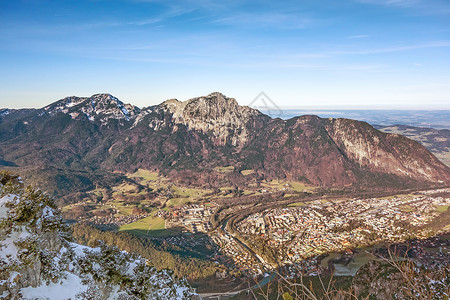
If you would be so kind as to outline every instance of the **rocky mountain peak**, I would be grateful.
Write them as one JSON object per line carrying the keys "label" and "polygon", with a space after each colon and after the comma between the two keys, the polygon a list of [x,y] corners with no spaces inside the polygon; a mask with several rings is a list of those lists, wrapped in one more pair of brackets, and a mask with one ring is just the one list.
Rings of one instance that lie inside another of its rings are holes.
{"label": "rocky mountain peak", "polygon": [[208,95],[190,99],[182,102],[175,99],[168,100],[162,103],[162,106],[172,114],[175,123],[185,125],[191,129],[199,130],[205,133],[210,133],[215,137],[218,144],[223,145],[228,143],[234,146],[243,145],[247,139],[248,133],[245,125],[254,117],[262,115],[259,111],[246,106],[240,106],[234,98],[230,98],[217,91]]}
{"label": "rocky mountain peak", "polygon": [[64,98],[49,105],[43,108],[44,111],[50,114],[54,114],[60,112],[70,114],[73,119],[79,119],[77,118],[87,117],[90,121],[99,120],[102,124],[106,123],[110,119],[121,119],[128,120],[139,112],[139,108],[130,104],[125,104],[117,98],[110,94],[104,93],[102,94],[96,94],[89,97],[77,97],[73,96]]}
{"label": "rocky mountain peak", "polygon": [[228,119],[236,117],[260,115],[260,113],[256,110],[246,106],[240,106],[236,100],[236,99],[227,97],[219,92],[213,92],[208,95],[194,98],[184,101],[180,101],[176,99],[170,99],[165,101],[161,105],[173,113],[175,118],[181,118],[179,117],[187,118],[187,117],[201,120],[216,119]]}
{"label": "rocky mountain peak", "polygon": [[186,114],[190,117],[202,119],[229,119],[235,117],[240,117],[244,112],[246,110],[245,107],[241,107],[234,98],[229,98],[220,93],[216,92],[203,97],[194,98],[189,100],[185,108]]}

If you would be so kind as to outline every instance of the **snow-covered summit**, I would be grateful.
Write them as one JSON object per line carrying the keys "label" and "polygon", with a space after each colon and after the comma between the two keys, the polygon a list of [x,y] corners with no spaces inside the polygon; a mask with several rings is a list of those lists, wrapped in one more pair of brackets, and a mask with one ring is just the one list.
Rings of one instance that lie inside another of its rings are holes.
{"label": "snow-covered summit", "polygon": [[128,121],[139,113],[140,109],[137,107],[130,104],[125,104],[117,98],[109,94],[96,94],[90,97],[77,97],[73,96],[64,98],[49,105],[43,108],[44,111],[49,114],[54,114],[60,112],[68,114],[74,119],[86,117],[91,121],[98,120],[104,124],[108,122],[109,119],[122,119]]}
{"label": "snow-covered summit", "polygon": [[0,299],[198,299],[185,280],[175,280],[169,270],[157,270],[141,257],[102,244],[96,249],[74,243],[68,229],[52,199],[41,191],[30,188],[25,188],[18,177],[6,174],[0,174]]}

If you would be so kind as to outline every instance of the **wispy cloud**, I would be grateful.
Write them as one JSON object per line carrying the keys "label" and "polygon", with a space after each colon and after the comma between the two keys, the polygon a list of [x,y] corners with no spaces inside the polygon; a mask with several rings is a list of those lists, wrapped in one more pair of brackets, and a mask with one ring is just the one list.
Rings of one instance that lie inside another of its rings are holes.
{"label": "wispy cloud", "polygon": [[380,5],[388,6],[401,7],[411,7],[415,6],[420,3],[420,0],[356,0],[357,2],[364,3]]}
{"label": "wispy cloud", "polygon": [[123,28],[135,26],[154,25],[164,25],[165,22],[171,19],[186,15],[196,10],[195,8],[173,7],[168,7],[163,12],[155,14],[152,17],[139,19],[128,18],[118,19],[113,19],[101,18],[93,20],[81,20],[74,22],[67,22],[58,15],[54,17],[61,19],[57,25],[53,24],[42,24],[38,23],[30,24],[20,22],[10,23],[8,27],[0,27],[0,36],[4,35],[19,36],[24,34],[28,36],[41,36],[64,35],[68,33],[74,33],[78,32],[89,31],[92,33],[100,30],[112,28],[116,30],[119,28]]}
{"label": "wispy cloud", "polygon": [[368,35],[354,35],[346,37],[346,39],[362,39],[367,38],[370,36]]}
{"label": "wispy cloud", "polygon": [[389,67],[387,65],[377,64],[351,64],[349,65],[343,66],[343,69],[353,71],[375,71],[384,70]]}
{"label": "wispy cloud", "polygon": [[187,7],[194,7],[198,9],[202,9],[210,11],[223,11],[229,9],[234,6],[241,2],[238,0],[219,1],[213,0],[173,0],[169,1],[165,0],[127,0],[130,2],[139,3],[147,3],[170,6]]}
{"label": "wispy cloud", "polygon": [[243,13],[232,15],[214,20],[213,23],[236,26],[261,27],[269,27],[281,29],[302,29],[312,22],[311,18],[300,16],[296,14],[289,13],[275,12],[267,12],[263,13]]}
{"label": "wispy cloud", "polygon": [[450,5],[449,1],[443,0],[354,0],[355,2],[374,5],[403,9],[407,9],[414,12],[418,14],[431,14],[435,15],[450,14]]}
{"label": "wispy cloud", "polygon": [[346,55],[358,55],[377,54],[408,51],[419,49],[431,48],[446,47],[450,47],[450,41],[441,41],[437,42],[433,42],[421,44],[412,45],[404,46],[392,47],[372,49],[362,50],[337,51],[330,52],[331,54]]}
{"label": "wispy cloud", "polygon": [[133,21],[127,23],[127,24],[132,25],[139,25],[137,26],[149,25],[166,21],[166,20],[184,15],[188,14],[196,10],[195,8],[194,8],[173,7],[175,8],[171,8],[167,11],[159,15],[150,18]]}

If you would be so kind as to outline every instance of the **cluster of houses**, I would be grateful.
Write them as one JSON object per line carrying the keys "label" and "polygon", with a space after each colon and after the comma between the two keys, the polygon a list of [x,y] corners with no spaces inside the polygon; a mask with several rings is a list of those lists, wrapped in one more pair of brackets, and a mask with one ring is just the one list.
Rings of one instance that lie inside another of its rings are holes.
{"label": "cluster of houses", "polygon": [[178,226],[183,227],[189,232],[196,233],[201,232],[206,233],[212,229],[211,224],[209,220],[213,212],[212,208],[201,204],[190,204],[192,205],[187,205],[177,208],[173,208],[169,226],[175,227]]}
{"label": "cluster of houses", "polygon": [[[328,201],[318,200],[304,203],[300,206],[270,209],[250,215],[236,225],[237,232],[248,240],[262,240],[277,253],[279,261],[292,268],[292,272],[300,270],[304,274],[313,275],[320,274],[322,270],[317,258],[322,254],[348,251],[354,247],[375,244],[381,241],[398,242],[413,236],[424,237],[425,233],[422,226],[430,222],[441,213],[437,208],[450,206],[450,198],[440,196],[444,190],[411,195],[394,197],[359,199],[337,199]],[[214,255],[232,269],[255,275],[264,273],[267,267],[262,259],[251,254],[248,248],[234,238],[226,229],[211,232],[212,226],[209,220],[214,213],[214,208],[203,204],[191,204],[173,208],[169,211],[161,210],[157,216],[166,219],[168,227],[183,227],[187,233],[207,233],[220,252],[215,251]],[[119,226],[137,221],[149,214],[123,216],[115,215],[89,218],[89,223]],[[433,263],[448,260],[448,254],[436,253]],[[182,244],[187,242],[181,237],[169,237],[171,243]],[[421,249],[420,245],[416,245],[417,255],[427,257]]]}
{"label": "cluster of houses", "polygon": [[263,274],[264,269],[258,261],[241,245],[227,232],[216,232],[218,233],[211,236],[212,240],[219,246],[221,254],[225,256],[230,261],[224,261],[229,267],[234,268],[252,275],[259,275]]}
{"label": "cluster of houses", "polygon": [[428,239],[424,240],[418,240],[414,241],[411,247],[415,259],[422,265],[427,268],[433,269],[442,267],[447,268],[449,267],[450,255],[450,240],[447,238],[442,239],[438,237]]}
{"label": "cluster of houses", "polygon": [[102,217],[98,216],[94,216],[85,220],[84,221],[84,222],[95,225],[101,225],[106,226],[119,227],[123,225],[139,221],[141,219],[150,216],[150,214],[141,214],[137,215],[126,215],[128,216],[120,215],[113,215]]}
{"label": "cluster of houses", "polygon": [[312,257],[331,252],[341,252],[354,247],[374,244],[382,241],[397,242],[402,241],[412,236],[420,237],[424,236],[423,230],[418,228],[434,219],[439,213],[436,209],[440,206],[449,206],[450,198],[435,196],[429,194],[384,198],[355,199],[335,200],[328,202],[320,200],[307,203],[299,207],[291,207],[272,209],[251,215],[239,223],[237,228],[245,237],[250,239],[257,236],[265,241],[278,252],[279,260],[285,263],[299,262]]}

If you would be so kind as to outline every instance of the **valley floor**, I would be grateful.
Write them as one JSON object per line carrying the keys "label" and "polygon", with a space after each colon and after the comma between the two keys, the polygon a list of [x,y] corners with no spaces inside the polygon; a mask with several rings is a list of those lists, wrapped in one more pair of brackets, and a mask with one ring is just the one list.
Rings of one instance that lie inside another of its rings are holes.
{"label": "valley floor", "polygon": [[[282,266],[282,270],[291,277],[324,275],[333,271],[337,275],[354,276],[360,267],[373,259],[372,253],[382,245],[399,243],[413,239],[419,241],[424,240],[440,232],[450,232],[450,188],[424,191],[409,191],[392,195],[348,194],[324,193],[314,187],[305,185],[299,182],[279,181],[264,182],[258,186],[241,189],[226,187],[217,190],[177,186],[161,175],[142,170],[128,176],[136,183],[130,182],[114,187],[109,191],[100,189],[92,192],[84,202],[70,205],[62,208],[66,217],[75,217],[76,223],[86,223],[101,229],[129,233],[141,239],[146,239],[160,245],[171,245],[164,250],[185,258],[195,257],[213,264],[211,278],[202,280],[210,283],[201,285],[202,279],[183,274],[197,287],[200,293],[219,292],[234,294],[236,290],[248,288],[248,279],[257,281]],[[416,247],[422,257],[421,263],[431,268],[449,263],[450,249],[445,243],[430,247],[417,242]],[[219,172],[230,171],[225,168]]]}

